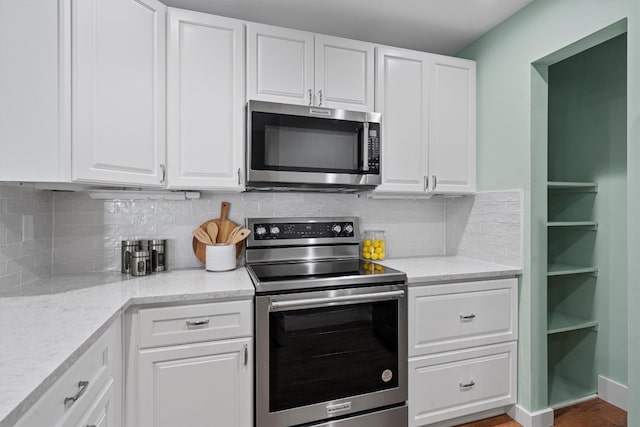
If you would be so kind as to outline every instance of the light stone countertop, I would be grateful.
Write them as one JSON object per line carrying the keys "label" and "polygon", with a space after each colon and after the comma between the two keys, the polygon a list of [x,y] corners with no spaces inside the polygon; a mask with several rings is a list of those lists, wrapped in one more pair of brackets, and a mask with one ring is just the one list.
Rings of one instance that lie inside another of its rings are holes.
{"label": "light stone countertop", "polygon": [[53,276],[24,287],[17,296],[0,298],[0,427],[12,426],[35,402],[108,328],[119,315],[130,306],[141,304],[215,300],[250,299],[254,294],[254,287],[244,267],[228,272],[210,273],[200,269],[165,272],[138,278],[130,278],[119,273],[103,273]]}
{"label": "light stone countertop", "polygon": [[[137,278],[128,277],[119,273],[101,273],[53,276],[26,286],[8,296],[0,294],[0,427],[8,427],[14,424],[46,391],[101,335],[124,310],[133,305],[214,300],[249,299],[254,296],[254,287],[244,267],[230,272],[209,273],[201,269],[173,271]],[[418,257],[386,260],[380,263],[406,273],[409,285],[514,276],[522,273],[520,268],[480,261],[462,257]]]}
{"label": "light stone countertop", "polygon": [[381,264],[406,273],[408,285],[429,284],[444,282],[472,280],[487,278],[510,277],[522,274],[521,268],[456,256],[444,256],[440,257],[423,257],[391,259],[378,262]]}

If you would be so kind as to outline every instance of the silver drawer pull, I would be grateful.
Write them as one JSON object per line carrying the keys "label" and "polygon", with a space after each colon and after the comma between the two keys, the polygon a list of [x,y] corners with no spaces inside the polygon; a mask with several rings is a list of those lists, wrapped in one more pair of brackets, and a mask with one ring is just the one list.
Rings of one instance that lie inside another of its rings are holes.
{"label": "silver drawer pull", "polygon": [[461,383],[459,383],[460,390],[463,391],[467,390],[475,386],[475,383],[472,379],[471,381],[465,384]]}
{"label": "silver drawer pull", "polygon": [[209,319],[206,319],[202,320],[188,320],[186,321],[187,327],[191,329],[194,328],[198,328],[207,326],[209,323]]}
{"label": "silver drawer pull", "polygon": [[465,315],[460,315],[460,321],[470,321],[474,319],[475,319],[476,315],[472,313],[471,314]]}
{"label": "silver drawer pull", "polygon": [[71,406],[83,395],[87,388],[89,384],[89,381],[79,381],[78,386],[78,391],[75,396],[71,397],[65,397],[64,401],[64,405],[65,409]]}

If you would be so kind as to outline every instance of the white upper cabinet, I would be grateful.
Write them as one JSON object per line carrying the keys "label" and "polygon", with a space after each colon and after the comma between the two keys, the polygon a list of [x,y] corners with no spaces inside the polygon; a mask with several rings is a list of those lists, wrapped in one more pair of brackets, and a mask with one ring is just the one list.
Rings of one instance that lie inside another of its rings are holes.
{"label": "white upper cabinet", "polygon": [[149,185],[163,185],[165,181],[165,25],[166,7],[157,0],[72,0],[71,30],[72,38],[71,66],[72,76],[72,177],[75,181]]}
{"label": "white upper cabinet", "polygon": [[308,105],[313,97],[314,77],[313,60],[313,34],[305,32],[258,24],[248,23],[247,28],[247,98],[273,102]]}
{"label": "white upper cabinet", "polygon": [[377,97],[376,110],[382,113],[382,163],[381,167],[382,183],[375,191],[406,192],[427,192],[428,160],[429,156],[428,143],[428,85],[429,67],[428,56],[424,53],[400,49],[378,48],[377,57]]}
{"label": "white upper cabinet", "polygon": [[476,186],[475,117],[475,62],[471,61],[414,51],[389,48],[378,48],[377,55],[376,110],[382,113],[382,183],[375,191],[379,193],[443,194],[474,193]]}
{"label": "white upper cabinet", "polygon": [[265,25],[249,23],[247,27],[247,99],[255,99],[265,101],[346,109],[360,111],[372,111],[374,106],[374,45],[369,43],[310,33]]}
{"label": "white upper cabinet", "polygon": [[325,107],[362,111],[374,111],[374,44],[323,35],[315,35],[315,87],[316,105]]}
{"label": "white upper cabinet", "polygon": [[69,2],[58,0],[27,1],[23,0],[0,0],[0,181],[68,182],[70,178],[70,151],[67,124],[69,120],[67,108],[70,94],[66,47],[69,41],[68,23],[62,18],[69,15]]}
{"label": "white upper cabinet", "polygon": [[194,188],[242,191],[244,171],[244,71],[244,26],[242,21],[195,12],[170,8],[168,14],[167,97],[167,122],[168,172],[170,188]]}
{"label": "white upper cabinet", "polygon": [[476,189],[476,123],[475,119],[476,103],[476,65],[474,61],[438,55],[430,55],[432,59],[431,72],[431,85],[429,123],[429,169],[433,182],[433,190],[437,193],[473,193]]}

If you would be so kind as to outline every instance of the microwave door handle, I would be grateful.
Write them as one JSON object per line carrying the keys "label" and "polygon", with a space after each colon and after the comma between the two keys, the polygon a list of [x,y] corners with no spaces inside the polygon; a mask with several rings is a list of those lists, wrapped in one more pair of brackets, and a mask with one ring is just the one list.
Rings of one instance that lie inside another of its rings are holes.
{"label": "microwave door handle", "polygon": [[402,289],[395,291],[381,292],[356,295],[351,295],[302,299],[283,301],[271,301],[269,307],[270,312],[286,311],[291,310],[317,308],[351,304],[356,303],[372,302],[397,299],[404,297],[405,293]]}
{"label": "microwave door handle", "polygon": [[368,150],[369,136],[369,125],[368,121],[363,123],[362,136],[362,171],[369,171],[369,154]]}

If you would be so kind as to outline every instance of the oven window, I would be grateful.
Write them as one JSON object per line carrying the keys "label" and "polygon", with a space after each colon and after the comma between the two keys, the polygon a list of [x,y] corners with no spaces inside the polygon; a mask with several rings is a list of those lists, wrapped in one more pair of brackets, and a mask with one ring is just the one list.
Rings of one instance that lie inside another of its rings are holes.
{"label": "oven window", "polygon": [[363,124],[359,122],[282,115],[270,113],[252,112],[251,163],[252,169],[261,170],[346,173],[358,173],[362,163],[362,136]]}
{"label": "oven window", "polygon": [[270,313],[270,411],[273,412],[311,404],[398,387],[398,300],[393,300],[327,308],[321,308]]}

